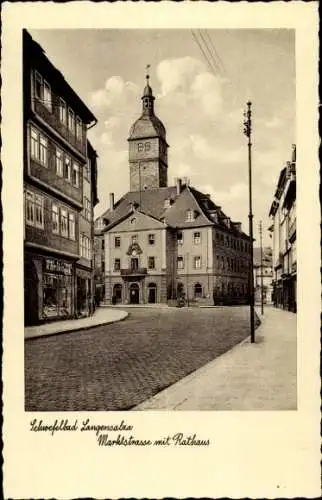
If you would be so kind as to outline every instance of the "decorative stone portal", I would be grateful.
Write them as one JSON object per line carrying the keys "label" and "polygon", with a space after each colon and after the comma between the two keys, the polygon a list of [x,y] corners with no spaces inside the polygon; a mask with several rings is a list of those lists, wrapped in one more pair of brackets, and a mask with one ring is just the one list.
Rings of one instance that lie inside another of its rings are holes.
{"label": "decorative stone portal", "polygon": [[140,300],[139,285],[138,283],[131,283],[129,287],[129,300],[130,304],[139,304]]}

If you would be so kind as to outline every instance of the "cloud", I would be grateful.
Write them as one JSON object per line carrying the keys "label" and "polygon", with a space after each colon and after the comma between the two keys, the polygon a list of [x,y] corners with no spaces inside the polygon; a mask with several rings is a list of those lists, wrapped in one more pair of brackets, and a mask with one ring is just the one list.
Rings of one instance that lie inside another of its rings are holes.
{"label": "cloud", "polygon": [[160,97],[163,97],[176,91],[186,91],[191,87],[196,76],[196,75],[205,70],[205,66],[201,61],[189,56],[181,58],[163,60],[159,63],[156,70],[157,77],[160,82],[161,88],[161,92]]}
{"label": "cloud", "polygon": [[197,134],[192,134],[190,138],[192,150],[196,157],[202,160],[209,161],[209,160],[217,162],[219,164],[243,163],[245,160],[245,148],[241,146],[237,148],[229,150],[230,149],[223,149],[215,143],[211,144],[206,138]]}
{"label": "cloud", "polygon": [[95,91],[90,94],[89,98],[91,105],[95,108],[114,109],[116,110],[121,104],[121,109],[125,106],[137,96],[139,92],[139,88],[132,82],[126,81],[120,76],[112,76],[106,80],[104,87]]}
{"label": "cloud", "polygon": [[277,117],[273,117],[272,119],[265,122],[264,121],[264,125],[268,128],[273,129],[278,128],[282,126],[282,121],[281,119]]}

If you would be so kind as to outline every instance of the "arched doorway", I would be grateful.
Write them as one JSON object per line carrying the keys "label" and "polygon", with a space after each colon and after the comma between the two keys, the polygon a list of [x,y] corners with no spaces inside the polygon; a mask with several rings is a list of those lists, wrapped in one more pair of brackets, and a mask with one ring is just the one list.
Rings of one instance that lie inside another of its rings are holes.
{"label": "arched doorway", "polygon": [[157,287],[155,283],[150,283],[148,286],[148,303],[156,303],[156,297],[157,297],[156,293],[157,291]]}
{"label": "arched doorway", "polygon": [[113,288],[113,295],[112,300],[113,304],[117,304],[122,303],[122,284],[115,284]]}
{"label": "arched doorway", "polygon": [[202,285],[200,283],[196,283],[194,286],[194,297],[197,298],[201,298],[202,296]]}
{"label": "arched doorway", "polygon": [[130,286],[129,290],[130,294],[130,304],[139,304],[139,287],[138,283],[132,283]]}

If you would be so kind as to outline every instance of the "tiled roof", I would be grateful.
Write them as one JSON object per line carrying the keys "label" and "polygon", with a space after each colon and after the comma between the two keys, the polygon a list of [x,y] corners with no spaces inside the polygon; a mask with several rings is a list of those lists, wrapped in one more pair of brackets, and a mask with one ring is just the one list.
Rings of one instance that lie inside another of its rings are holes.
{"label": "tiled roof", "polygon": [[[237,230],[232,223],[229,228],[227,221],[228,218],[221,208],[212,201],[209,196],[189,186],[182,186],[180,195],[178,197],[176,185],[170,187],[150,189],[148,190],[128,192],[116,202],[113,210],[108,210],[100,216],[106,221],[106,229],[114,225],[129,214],[134,206],[140,211],[159,220],[163,220],[168,226],[182,229],[191,227],[212,226],[219,227],[234,234],[249,238],[246,234]],[[190,209],[194,210],[195,216],[194,220],[190,221],[186,221],[186,212]],[[173,201],[167,209],[165,205],[166,200]],[[216,218],[213,214],[217,214]]]}
{"label": "tiled roof", "polygon": [[112,212],[110,209],[103,213],[102,218],[109,220],[108,225],[113,224],[118,220],[130,213],[133,204],[137,204],[139,210],[158,219],[162,217],[166,209],[164,207],[166,198],[175,200],[176,196],[176,186],[170,186],[170,187],[150,189],[141,191],[132,191],[128,192],[117,201]]}

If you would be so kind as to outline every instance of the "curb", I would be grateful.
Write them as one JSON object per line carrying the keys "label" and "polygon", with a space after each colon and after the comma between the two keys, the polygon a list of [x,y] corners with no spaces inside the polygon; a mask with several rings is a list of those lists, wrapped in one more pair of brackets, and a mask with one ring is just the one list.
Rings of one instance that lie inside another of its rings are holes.
{"label": "curb", "polygon": [[125,314],[122,318],[101,322],[103,323],[97,323],[97,324],[80,327],[78,327],[68,330],[56,331],[51,333],[47,333],[39,335],[27,337],[24,338],[25,342],[27,340],[31,340],[58,335],[66,334],[83,330],[87,330],[106,325],[119,322],[124,320],[128,318],[129,314],[129,313],[125,311]]}

